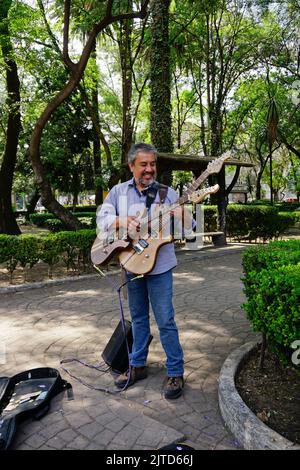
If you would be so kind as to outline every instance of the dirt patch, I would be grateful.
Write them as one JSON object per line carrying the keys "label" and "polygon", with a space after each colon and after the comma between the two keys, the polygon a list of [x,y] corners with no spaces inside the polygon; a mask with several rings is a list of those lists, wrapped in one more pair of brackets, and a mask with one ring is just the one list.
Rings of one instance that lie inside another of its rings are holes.
{"label": "dirt patch", "polygon": [[[48,264],[41,262],[39,262],[30,269],[28,267],[25,271],[22,267],[17,267],[13,274],[12,283],[10,283],[10,276],[3,264],[0,267],[0,287],[7,287],[13,285],[19,285],[25,283],[43,282],[49,280],[48,269]],[[60,262],[53,267],[52,278],[53,280],[89,274],[97,274],[93,266],[89,265],[84,268],[76,269],[70,269],[68,270],[64,263]],[[117,269],[117,263],[112,262],[102,270],[106,272]]]}
{"label": "dirt patch", "polygon": [[244,364],[236,379],[236,386],[239,393],[246,404],[265,424],[286,438],[299,445],[300,443],[300,375],[292,368],[282,368],[274,354],[267,352],[264,366],[264,370],[260,372],[258,367],[259,357],[259,350],[256,350],[251,356],[249,360]]}

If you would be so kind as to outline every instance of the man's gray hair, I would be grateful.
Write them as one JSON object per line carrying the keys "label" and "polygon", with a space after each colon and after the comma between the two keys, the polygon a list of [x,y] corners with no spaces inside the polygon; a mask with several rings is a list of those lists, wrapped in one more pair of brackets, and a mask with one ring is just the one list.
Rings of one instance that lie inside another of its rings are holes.
{"label": "man's gray hair", "polygon": [[152,145],[141,142],[140,143],[134,144],[130,149],[128,155],[128,163],[134,163],[137,156],[139,152],[152,153],[153,153],[155,157],[155,161],[157,159],[157,155],[158,153],[156,148]]}

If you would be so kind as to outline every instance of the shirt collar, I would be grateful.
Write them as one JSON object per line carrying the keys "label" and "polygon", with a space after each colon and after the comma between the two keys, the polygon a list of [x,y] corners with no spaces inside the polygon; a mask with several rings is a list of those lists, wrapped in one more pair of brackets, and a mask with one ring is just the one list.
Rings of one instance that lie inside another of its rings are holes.
{"label": "shirt collar", "polygon": [[137,188],[136,182],[133,176],[128,182],[128,186],[134,187],[137,192],[141,195],[146,195],[149,188],[150,188],[154,185],[152,184],[158,183],[155,181],[148,187],[141,191]]}

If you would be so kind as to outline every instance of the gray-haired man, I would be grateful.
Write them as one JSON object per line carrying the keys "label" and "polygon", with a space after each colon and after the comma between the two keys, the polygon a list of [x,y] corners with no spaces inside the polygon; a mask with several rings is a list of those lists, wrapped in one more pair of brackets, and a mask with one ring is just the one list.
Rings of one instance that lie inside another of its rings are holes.
{"label": "gray-haired man", "polygon": [[[174,316],[174,310],[172,302],[173,288],[172,270],[177,264],[173,243],[168,243],[160,248],[155,265],[152,271],[143,277],[128,283],[128,290],[129,306],[132,320],[133,344],[130,360],[130,370],[117,378],[116,385],[121,389],[127,384],[129,372],[130,378],[127,386],[131,386],[137,381],[147,377],[146,365],[150,333],[149,310],[149,305],[151,305],[159,330],[161,343],[163,347],[167,358],[166,363],[168,378],[164,393],[167,399],[176,399],[182,394],[184,383],[184,360]],[[157,150],[151,145],[139,143],[132,146],[128,156],[128,163],[133,176],[129,181],[117,185],[112,188],[104,202],[97,219],[98,224],[106,230],[114,224],[115,229],[125,229],[132,239],[139,230],[139,219],[136,213],[136,207],[145,207],[147,198],[147,192],[156,182],[157,170],[156,166]],[[164,203],[170,205],[178,201],[178,194],[169,186]],[[125,215],[119,203],[125,195],[127,212]],[[175,217],[181,219],[183,211],[180,207],[173,212]],[[191,224],[191,219],[188,211],[184,211],[184,218],[187,224]],[[152,204],[160,204],[159,192],[158,192]],[[131,273],[127,272],[128,280],[136,276]]]}

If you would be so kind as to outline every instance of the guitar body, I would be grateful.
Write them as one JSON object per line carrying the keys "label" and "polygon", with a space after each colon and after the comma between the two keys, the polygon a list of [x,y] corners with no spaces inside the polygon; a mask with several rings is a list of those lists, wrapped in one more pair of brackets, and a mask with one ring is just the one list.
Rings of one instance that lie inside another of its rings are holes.
{"label": "guitar body", "polygon": [[130,242],[125,240],[119,239],[115,240],[110,243],[105,242],[100,238],[97,237],[93,244],[91,251],[91,259],[94,265],[104,265],[108,263],[116,254],[122,250],[126,249],[130,244]]}
{"label": "guitar body", "polygon": [[[131,247],[124,250],[119,254],[119,260],[124,269],[134,274],[139,275],[144,275],[150,272],[154,267],[157,257],[159,249],[164,245],[173,241],[171,235],[167,238],[152,238],[150,237],[144,240],[136,240],[132,242]],[[147,243],[149,245],[144,247],[141,244],[142,241]],[[135,250],[132,246],[137,248]],[[137,249],[142,251],[138,252]]]}

